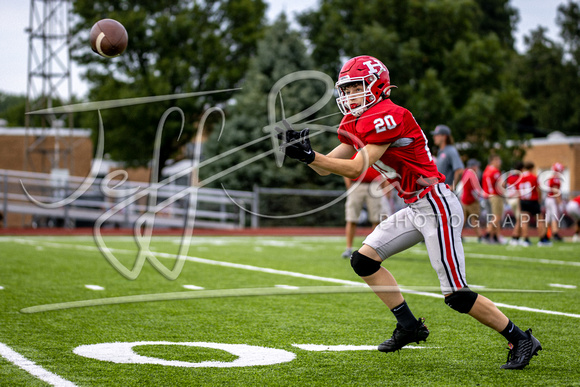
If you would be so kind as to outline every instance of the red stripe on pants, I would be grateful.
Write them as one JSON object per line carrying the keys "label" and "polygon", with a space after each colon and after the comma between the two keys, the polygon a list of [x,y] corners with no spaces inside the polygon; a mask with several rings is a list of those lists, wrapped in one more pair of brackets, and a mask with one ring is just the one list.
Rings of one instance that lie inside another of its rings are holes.
{"label": "red stripe on pants", "polygon": [[454,283],[454,285],[457,289],[461,289],[463,286],[459,280],[455,266],[453,261],[451,247],[451,237],[450,237],[448,224],[449,222],[445,209],[441,200],[437,194],[436,190],[432,190],[431,194],[434,199],[442,219],[442,230],[443,232],[446,255],[446,261],[451,270]]}

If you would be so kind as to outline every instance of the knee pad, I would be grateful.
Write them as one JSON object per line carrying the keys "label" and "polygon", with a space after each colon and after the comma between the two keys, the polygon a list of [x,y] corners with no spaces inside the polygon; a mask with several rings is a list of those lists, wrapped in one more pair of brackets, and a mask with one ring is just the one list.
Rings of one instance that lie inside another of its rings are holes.
{"label": "knee pad", "polygon": [[461,313],[468,313],[473,306],[478,296],[478,294],[472,291],[467,287],[454,292],[445,298],[445,302],[448,306],[457,311]]}
{"label": "knee pad", "polygon": [[352,267],[356,274],[362,277],[371,275],[377,272],[381,268],[381,263],[370,258],[362,254],[355,250],[351,256],[350,261]]}

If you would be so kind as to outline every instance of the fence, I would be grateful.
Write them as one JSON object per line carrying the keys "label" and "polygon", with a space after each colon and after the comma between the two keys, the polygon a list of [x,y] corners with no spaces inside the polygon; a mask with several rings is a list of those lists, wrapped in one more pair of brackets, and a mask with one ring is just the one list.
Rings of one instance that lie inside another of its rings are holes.
{"label": "fence", "polygon": [[[87,179],[56,173],[48,174],[0,169],[0,200],[2,204],[3,226],[7,227],[8,214],[22,214],[31,216],[31,224],[25,226],[40,227],[86,227],[91,226],[100,219],[105,227],[132,227],[143,214],[155,213],[155,228],[178,228],[186,226],[188,221],[194,219],[194,227],[205,228],[232,229],[249,227],[260,228],[261,211],[272,210],[272,203],[284,202],[292,209],[301,210],[300,203],[292,198],[321,197],[325,203],[339,202],[345,191],[331,190],[310,190],[269,188],[257,187],[252,191],[244,191],[200,188],[171,184],[154,184],[97,178],[89,184]],[[83,193],[73,200],[66,200],[77,193],[80,188]],[[343,211],[336,219],[341,223]],[[32,199],[49,205],[35,204]],[[67,201],[61,205],[58,201]]]}

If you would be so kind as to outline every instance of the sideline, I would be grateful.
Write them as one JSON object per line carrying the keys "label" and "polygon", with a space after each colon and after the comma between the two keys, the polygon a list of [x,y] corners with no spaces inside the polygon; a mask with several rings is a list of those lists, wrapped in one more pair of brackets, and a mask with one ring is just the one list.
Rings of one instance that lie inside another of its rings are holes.
{"label": "sideline", "polygon": [[[204,292],[211,297],[229,297],[248,295],[253,295],[280,294],[301,294],[295,289],[273,288],[274,289],[260,288],[257,289],[230,289],[154,294],[77,301],[65,303],[49,304],[34,306],[22,309],[21,313],[35,313],[72,307],[95,306],[91,304],[100,305],[117,304],[128,302],[143,302],[165,300],[164,296],[170,299],[203,298],[194,294]],[[185,256],[186,261],[260,272],[321,281],[351,286],[353,288],[343,287],[333,292],[351,292],[358,287],[367,291],[371,291],[365,283],[326,277],[317,276],[294,272],[214,260],[189,256]],[[568,313],[500,303],[495,303],[498,307],[552,315],[557,315],[575,318],[580,318],[580,314]],[[99,251],[96,246],[82,246],[50,242],[38,242],[25,239],[16,239],[15,242],[32,245],[42,245],[50,247]],[[402,292],[406,292],[436,298],[443,298],[443,294],[408,289],[403,285],[399,285]],[[311,287],[311,294],[316,293],[329,292],[331,287]],[[488,289],[481,289],[482,293],[486,291],[499,291],[526,292],[526,290]],[[156,252],[156,255],[162,258],[174,258],[174,254]],[[116,249],[109,250],[121,253],[133,253],[134,250]],[[556,291],[538,291],[528,290],[528,292],[558,292]]]}
{"label": "sideline", "polygon": [[32,361],[24,357],[20,354],[16,352],[6,345],[0,342],[0,356],[4,357],[11,363],[15,365],[41,380],[53,386],[62,387],[76,387],[75,384],[61,377],[46,370]]}

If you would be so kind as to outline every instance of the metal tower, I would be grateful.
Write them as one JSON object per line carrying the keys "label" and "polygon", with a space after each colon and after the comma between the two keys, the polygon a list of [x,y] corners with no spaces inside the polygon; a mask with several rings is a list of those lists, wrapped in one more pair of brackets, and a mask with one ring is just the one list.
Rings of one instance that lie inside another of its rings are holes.
{"label": "metal tower", "polygon": [[[53,105],[67,104],[71,102],[72,92],[70,49],[69,16],[70,0],[30,0],[30,23],[27,31],[29,35],[28,70],[26,112],[54,107]],[[26,135],[26,154],[24,160],[24,169],[36,172],[49,172],[57,170],[70,170],[72,161],[71,153],[72,147],[72,131],[73,125],[72,114],[66,114],[59,116],[54,115],[38,116],[25,116]]]}

